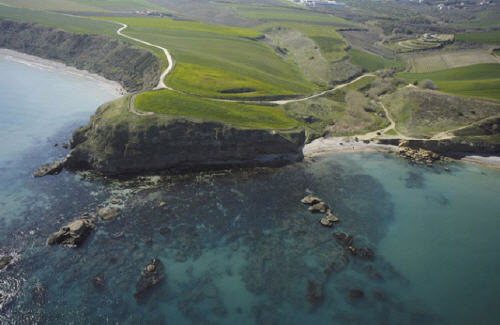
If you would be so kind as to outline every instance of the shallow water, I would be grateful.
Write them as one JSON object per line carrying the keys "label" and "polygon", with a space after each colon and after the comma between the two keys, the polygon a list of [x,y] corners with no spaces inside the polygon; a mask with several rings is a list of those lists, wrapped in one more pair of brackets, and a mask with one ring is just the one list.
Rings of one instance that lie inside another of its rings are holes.
{"label": "shallow water", "polygon": [[[391,154],[373,153],[339,154],[325,156],[276,170],[263,169],[204,173],[181,176],[151,176],[118,181],[67,172],[35,180],[29,175],[36,166],[66,153],[52,144],[67,141],[73,128],[84,122],[100,103],[113,96],[99,92],[99,87],[74,77],[62,76],[59,82],[52,71],[35,70],[0,60],[0,69],[12,69],[14,75],[40,74],[40,82],[51,78],[48,104],[42,109],[43,95],[37,101],[39,111],[33,111],[33,102],[11,105],[10,123],[2,121],[6,129],[19,121],[24,127],[13,127],[0,138],[16,133],[0,147],[2,188],[0,192],[0,250],[16,256],[14,264],[0,272],[0,289],[3,294],[14,293],[1,307],[0,323],[79,324],[274,324],[470,324],[472,320],[483,325],[500,322],[497,305],[500,280],[495,276],[500,270],[498,229],[500,225],[500,175],[498,171],[462,164],[449,164],[450,172],[444,172],[442,167],[428,168],[413,166]],[[81,248],[46,247],[45,239],[64,224],[86,211],[95,212],[101,203],[107,204],[111,198],[119,198],[123,210],[115,221],[97,223],[97,228]],[[165,266],[165,280],[144,299],[136,300],[133,295],[141,270],[153,257],[159,257]],[[314,194],[327,201],[341,221],[332,230],[319,225],[319,216],[310,214],[299,200],[307,194]],[[332,236],[334,230],[353,234],[356,247],[372,247],[376,256],[374,260],[353,257],[336,243]],[[14,82],[5,83],[2,73],[1,94],[11,94]],[[51,116],[36,135],[38,120],[29,116]],[[349,299],[348,294],[351,289],[363,290],[364,298]],[[57,90],[69,83],[77,90],[75,94]],[[96,288],[92,282],[97,275],[104,280],[104,288]],[[82,114],[59,114],[68,108]],[[7,107],[1,95],[0,109]],[[121,232],[124,236],[114,239],[113,235]],[[307,287],[317,289],[313,296]]]}

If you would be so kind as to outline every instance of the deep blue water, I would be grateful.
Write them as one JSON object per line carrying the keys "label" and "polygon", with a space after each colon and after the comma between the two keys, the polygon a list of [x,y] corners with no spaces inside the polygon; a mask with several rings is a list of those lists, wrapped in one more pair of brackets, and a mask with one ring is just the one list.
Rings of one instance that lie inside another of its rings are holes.
{"label": "deep blue water", "polygon": [[[8,296],[0,310],[1,324],[373,324],[498,324],[500,320],[499,295],[500,251],[500,171],[465,164],[449,164],[450,172],[443,172],[443,165],[432,168],[413,166],[391,154],[375,153],[338,154],[328,155],[283,168],[216,172],[177,176],[152,176],[123,180],[105,179],[86,174],[63,173],[38,179],[29,176],[38,165],[65,155],[66,150],[52,145],[69,140],[72,129],[85,123],[97,106],[114,96],[91,80],[57,71],[43,70],[0,59],[0,182],[0,254],[14,254],[16,262],[0,273],[0,295]],[[97,228],[81,248],[47,247],[44,242],[50,234],[85,211],[93,212],[112,198],[118,198],[124,207],[115,221],[97,223]],[[165,280],[144,299],[136,300],[133,295],[141,270],[153,257],[159,257],[165,266]],[[314,194],[327,201],[341,220],[332,230],[318,224],[319,215],[311,215],[299,200],[307,194]],[[376,257],[373,261],[352,256],[337,244],[331,235],[335,230],[353,234],[356,246],[373,248]],[[356,300],[347,299],[352,289],[362,290],[365,296]],[[318,287],[317,300],[308,296],[308,283]],[[104,279],[104,288],[98,290],[92,282],[96,275]],[[123,237],[114,239],[112,235],[123,231]]]}

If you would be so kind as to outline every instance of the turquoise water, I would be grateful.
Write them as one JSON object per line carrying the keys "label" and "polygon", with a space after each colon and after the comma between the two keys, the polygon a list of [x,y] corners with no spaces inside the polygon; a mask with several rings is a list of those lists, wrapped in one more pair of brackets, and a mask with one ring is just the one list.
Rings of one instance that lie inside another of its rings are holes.
{"label": "turquoise water", "polygon": [[[391,154],[365,153],[327,155],[276,170],[260,169],[173,176],[162,175],[116,180],[66,172],[39,179],[30,178],[30,173],[40,164],[63,156],[66,152],[53,144],[69,140],[72,129],[84,123],[99,104],[113,97],[88,79],[55,71],[46,71],[0,59],[0,109],[7,118],[1,120],[0,175],[0,253],[15,255],[15,263],[0,273],[0,293],[5,297],[0,310],[0,324],[327,324],[496,324],[500,322],[498,303],[500,260],[498,256],[500,216],[500,171],[463,164],[449,164],[450,172],[443,172],[443,166],[432,168],[413,166]],[[44,242],[50,234],[85,211],[94,212],[111,198],[119,199],[123,208],[117,220],[97,223],[97,228],[81,248],[47,247]],[[154,256],[160,258],[165,266],[165,280],[144,299],[136,300],[133,295],[141,270]],[[317,215],[311,215],[299,200],[309,193],[324,199],[342,221],[332,229],[320,227]],[[356,246],[373,248],[375,260],[353,257],[335,242],[332,235],[335,230],[353,234]],[[33,95],[11,95],[32,81]],[[354,289],[364,291],[364,298],[349,299],[348,293]],[[104,288],[96,288],[92,282],[97,275],[104,280]],[[308,289],[312,283],[318,289],[313,300]],[[121,231],[124,237],[113,238]]]}

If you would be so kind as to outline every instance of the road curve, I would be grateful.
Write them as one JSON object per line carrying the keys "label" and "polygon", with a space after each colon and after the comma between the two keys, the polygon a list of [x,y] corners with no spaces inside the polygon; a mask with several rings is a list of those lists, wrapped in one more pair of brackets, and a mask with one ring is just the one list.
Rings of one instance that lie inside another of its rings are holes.
{"label": "road curve", "polygon": [[168,89],[173,90],[173,89],[165,85],[164,80],[167,75],[173,70],[173,61],[171,55],[167,49],[163,47],[142,40],[137,38],[132,37],[121,32],[129,26],[126,24],[114,21],[116,23],[123,26],[117,30],[116,33],[121,36],[143,44],[162,50],[166,57],[168,62],[168,66],[162,73],[159,80],[158,85],[153,89]]}

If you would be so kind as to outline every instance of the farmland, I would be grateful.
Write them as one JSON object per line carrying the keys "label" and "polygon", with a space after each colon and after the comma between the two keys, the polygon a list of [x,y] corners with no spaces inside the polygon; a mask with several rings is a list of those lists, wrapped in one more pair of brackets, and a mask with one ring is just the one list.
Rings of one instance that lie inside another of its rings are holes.
{"label": "farmland", "polygon": [[296,121],[287,116],[278,106],[264,106],[206,100],[172,91],[168,90],[159,90],[140,94],[136,97],[134,105],[138,110],[148,112],[171,115],[184,116],[206,120],[214,120],[232,124],[239,127],[263,129],[287,129],[295,127],[299,125]]}
{"label": "farmland", "polygon": [[433,81],[440,91],[463,96],[482,97],[491,99],[500,100],[500,64],[478,64],[465,67],[456,68],[425,73],[400,73],[398,76],[404,79],[408,82],[419,81],[429,79]]}
{"label": "farmland", "polygon": [[393,67],[396,68],[403,68],[405,64],[401,61],[397,60],[389,60],[367,52],[355,49],[350,49],[348,53],[351,58],[351,63],[352,63],[361,67],[366,71],[374,71]]}
{"label": "farmland", "polygon": [[459,41],[471,43],[487,44],[491,44],[500,45],[500,31],[489,31],[487,32],[481,32],[461,33],[456,35],[456,40]]}
{"label": "farmland", "polygon": [[485,49],[462,49],[464,50],[448,51],[442,51],[429,54],[417,54],[408,56],[408,62],[412,72],[429,72],[477,64],[484,63],[500,63],[500,60],[496,57],[492,55]]}

